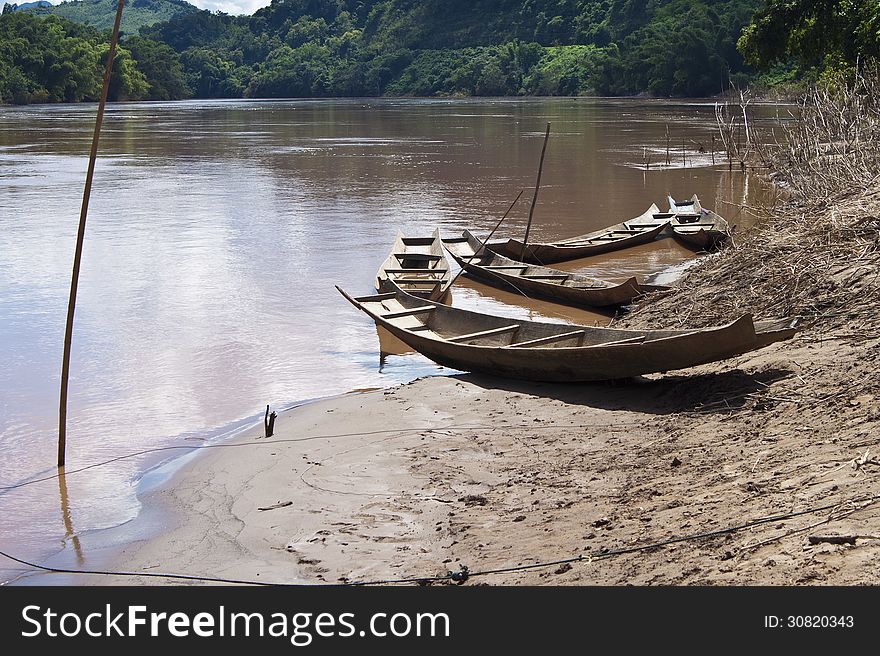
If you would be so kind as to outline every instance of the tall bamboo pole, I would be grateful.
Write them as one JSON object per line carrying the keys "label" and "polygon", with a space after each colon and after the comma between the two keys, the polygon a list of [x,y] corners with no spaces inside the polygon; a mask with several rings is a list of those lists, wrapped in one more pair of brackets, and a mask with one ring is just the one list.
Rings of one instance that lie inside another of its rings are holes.
{"label": "tall bamboo pole", "polygon": [[78,282],[89,201],[104,112],[107,99],[123,9],[124,0],[118,0],[115,19],[104,73],[102,92],[99,101],[82,202],[72,273],[64,342],[59,409],[58,467],[63,467],[65,463],[67,404],[71,346]]}
{"label": "tall bamboo pole", "polygon": [[519,260],[520,259],[522,262],[527,244],[534,211],[539,191],[545,154],[550,131],[550,124],[548,121],[546,128],[545,136],[541,154],[537,178],[532,203],[529,210],[528,221]]}

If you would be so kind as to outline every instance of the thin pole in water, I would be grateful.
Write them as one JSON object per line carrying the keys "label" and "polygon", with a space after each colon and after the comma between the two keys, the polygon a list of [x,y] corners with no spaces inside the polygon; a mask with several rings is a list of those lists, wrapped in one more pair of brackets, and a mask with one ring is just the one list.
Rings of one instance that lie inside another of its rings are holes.
{"label": "thin pole in water", "polygon": [[[525,191],[521,189],[519,193],[512,203],[493,229],[483,241],[479,249],[475,253],[473,257],[477,257],[485,248],[488,242],[500,226],[503,221],[505,220],[524,192]],[[454,278],[449,282],[449,287],[451,287],[460,275],[465,271],[465,267],[461,267],[461,268]],[[467,257],[468,261],[473,258]]]}
{"label": "thin pole in water", "polygon": [[65,463],[67,404],[71,346],[79,274],[89,201],[97,154],[101,127],[108,94],[123,8],[125,0],[118,0],[116,14],[104,73],[102,93],[99,101],[82,203],[73,265],[64,343],[59,410],[58,467],[63,467]]}
{"label": "thin pole in water", "polygon": [[532,203],[529,210],[528,221],[519,260],[522,261],[528,241],[534,211],[538,195],[542,173],[543,166],[550,130],[550,124],[548,121],[547,125],[540,160],[536,183]]}
{"label": "thin pole in water", "polygon": [[671,163],[670,158],[670,141],[669,126],[667,122],[666,127],[666,164],[668,167]]}

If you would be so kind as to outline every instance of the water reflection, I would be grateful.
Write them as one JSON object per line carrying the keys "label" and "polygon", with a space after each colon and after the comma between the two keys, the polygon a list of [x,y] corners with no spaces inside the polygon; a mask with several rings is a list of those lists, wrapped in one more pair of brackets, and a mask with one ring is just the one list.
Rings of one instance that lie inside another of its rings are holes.
{"label": "water reflection", "polygon": [[379,348],[380,360],[379,371],[381,372],[386,360],[389,355],[403,355],[414,352],[409,346],[400,340],[387,330],[378,324],[376,324],[377,335],[379,342]]}
{"label": "water reflection", "polygon": [[72,544],[77,565],[82,567],[85,562],[78,534],[74,528],[68,498],[68,492],[65,471],[65,467],[60,467],[58,471],[58,479],[59,495],[61,514],[64,527],[64,543],[66,547],[68,540]]}

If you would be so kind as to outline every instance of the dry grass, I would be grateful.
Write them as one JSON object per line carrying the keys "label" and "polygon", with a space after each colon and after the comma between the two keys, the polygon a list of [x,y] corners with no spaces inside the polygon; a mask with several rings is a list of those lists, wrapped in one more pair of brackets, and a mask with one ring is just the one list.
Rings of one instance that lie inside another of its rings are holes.
{"label": "dry grass", "polygon": [[[777,171],[776,179],[791,189],[791,199],[738,239],[737,244],[689,269],[673,293],[646,304],[624,320],[629,325],[675,325],[704,326],[730,320],[748,311],[758,318],[801,317],[805,324],[827,329],[857,319],[866,326],[880,326],[880,164],[880,73],[875,69],[850,83],[814,88],[800,104],[795,118],[785,129],[785,139],[769,152],[756,152],[753,139],[734,140],[736,109],[718,110],[723,142],[735,144],[734,159],[759,156]],[[751,127],[747,126],[747,100],[741,99],[743,130],[748,136]]]}
{"label": "dry grass", "polygon": [[812,88],[801,102],[787,130],[784,145],[779,149],[776,168],[783,172],[784,179],[799,196],[824,198],[834,196],[849,189],[866,189],[877,183],[880,170],[880,71],[876,65],[850,80],[840,79]]}

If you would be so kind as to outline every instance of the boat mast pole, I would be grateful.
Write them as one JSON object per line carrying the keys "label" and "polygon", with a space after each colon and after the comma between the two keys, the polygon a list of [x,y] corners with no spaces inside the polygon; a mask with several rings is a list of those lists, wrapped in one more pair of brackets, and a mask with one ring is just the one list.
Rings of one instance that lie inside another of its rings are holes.
{"label": "boat mast pole", "polygon": [[550,124],[548,121],[546,128],[545,136],[541,154],[536,183],[532,202],[529,211],[528,221],[519,260],[523,261],[532,222],[533,214],[537,200],[541,179],[543,166],[550,130]]}
{"label": "boat mast pole", "polygon": [[[500,226],[503,221],[505,220],[524,192],[525,191],[521,189],[519,193],[507,210],[487,237],[482,242],[480,248],[476,251],[474,255],[467,258],[468,260],[478,256],[484,250],[486,245],[491,238]],[[449,283],[450,288],[460,275],[465,271],[465,267],[462,267]]]}
{"label": "boat mast pole", "polygon": [[104,74],[102,91],[98,106],[94,131],[82,202],[72,273],[64,342],[59,410],[58,456],[57,463],[59,468],[64,467],[66,447],[66,426],[69,371],[72,336],[77,291],[87,214],[103,116],[108,95],[110,82],[124,4],[124,0],[118,0],[115,19]]}

